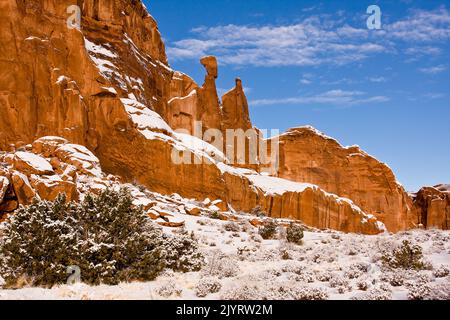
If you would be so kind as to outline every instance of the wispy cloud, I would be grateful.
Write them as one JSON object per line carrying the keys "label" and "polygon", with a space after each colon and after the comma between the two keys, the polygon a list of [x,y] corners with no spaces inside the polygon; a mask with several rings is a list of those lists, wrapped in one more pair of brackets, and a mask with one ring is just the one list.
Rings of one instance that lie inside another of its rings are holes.
{"label": "wispy cloud", "polygon": [[415,10],[411,16],[406,19],[398,21],[386,26],[386,31],[390,38],[398,39],[409,42],[418,41],[427,43],[435,41],[444,41],[450,38],[450,15],[448,11],[445,7],[438,8],[440,9],[430,11],[420,10]]}
{"label": "wispy cloud", "polygon": [[369,77],[368,79],[370,82],[379,83],[387,82],[387,78],[386,78],[382,76],[378,76],[380,77]]}
{"label": "wispy cloud", "polygon": [[[330,16],[316,15],[309,17],[298,23],[289,25],[265,25],[261,26],[233,25],[210,27],[200,27],[192,30],[192,37],[174,42],[167,48],[170,59],[198,59],[201,55],[212,54],[218,56],[220,63],[240,66],[247,65],[271,67],[276,66],[315,66],[325,64],[341,65],[363,60],[378,53],[401,52],[407,55],[439,54],[440,50],[438,46],[429,44],[447,41],[450,37],[450,15],[446,8],[442,7],[436,10],[429,11],[421,10],[412,11],[409,16],[404,19],[383,26],[384,30],[371,32],[365,28],[356,28],[350,25],[341,17],[337,17],[333,20]],[[406,50],[397,48],[400,42],[409,46]]]}
{"label": "wispy cloud", "polygon": [[423,73],[433,75],[443,72],[447,70],[447,67],[443,65],[437,65],[439,66],[435,66],[424,68],[420,68],[419,71],[421,71]]}
{"label": "wispy cloud", "polygon": [[446,97],[446,94],[444,93],[428,93],[424,95],[425,98],[434,100],[435,99],[440,99]]}
{"label": "wispy cloud", "polygon": [[318,16],[313,16],[297,24],[281,26],[262,26],[258,27],[252,26],[232,25],[213,27],[202,27],[191,30],[196,37],[178,41],[168,48],[169,56],[173,59],[197,58],[203,55],[212,54],[218,56],[221,63],[236,65],[271,66],[306,66],[319,65],[324,63],[341,64],[364,59],[373,54],[387,50],[382,44],[373,43],[369,41],[359,41],[367,35],[367,30],[360,30],[345,26],[337,27],[334,22],[326,21]]}
{"label": "wispy cloud", "polygon": [[321,104],[345,106],[349,106],[360,105],[370,103],[380,103],[389,101],[389,98],[385,96],[368,96],[365,92],[357,91],[347,91],[339,89],[324,92],[319,94],[306,96],[277,99],[263,99],[250,101],[251,106],[285,105],[297,104],[299,105],[308,104]]}

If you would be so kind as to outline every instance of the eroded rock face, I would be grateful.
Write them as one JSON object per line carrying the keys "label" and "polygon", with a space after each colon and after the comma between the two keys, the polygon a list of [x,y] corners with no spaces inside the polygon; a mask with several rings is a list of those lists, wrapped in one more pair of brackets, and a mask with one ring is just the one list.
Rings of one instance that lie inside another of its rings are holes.
{"label": "eroded rock face", "polygon": [[421,225],[426,228],[436,228],[446,230],[448,230],[450,226],[450,190],[449,185],[439,185],[432,187],[425,187],[420,190],[413,196],[414,204],[414,208],[411,223],[416,226]]}
{"label": "eroded rock face", "polygon": [[[226,157],[213,147],[188,135],[181,135],[174,130],[182,128],[192,134],[195,121],[202,121],[202,133],[209,129],[248,129],[252,127],[248,114],[248,104],[240,81],[219,101],[215,81],[219,74],[215,57],[205,57],[200,61],[207,73],[201,87],[188,76],[170,69],[156,23],[140,2],[123,0],[77,1],[82,10],[81,30],[67,28],[67,8],[74,1],[64,0],[35,0],[27,1],[5,0],[0,3],[0,89],[0,150],[10,151],[0,159],[7,170],[0,175],[6,177],[10,184],[0,208],[29,203],[34,196],[52,200],[59,192],[65,192],[69,199],[75,199],[84,190],[100,191],[109,185],[103,177],[111,173],[122,181],[139,183],[153,191],[166,194],[177,193],[184,197],[203,199],[207,197],[222,201],[220,210],[227,210],[229,204],[236,210],[250,211],[260,205],[270,216],[302,219],[319,228],[333,228],[351,232],[376,233],[384,230],[379,220],[387,222],[391,231],[406,229],[408,198],[402,199],[402,189],[396,183],[392,173],[377,162],[354,154],[363,152],[351,149],[344,151],[334,145],[326,146],[333,160],[329,163],[321,153],[323,141],[305,141],[315,146],[312,153],[289,158],[290,142],[286,138],[284,158],[279,176],[303,182],[312,182],[320,185],[277,193],[267,192],[267,185],[256,185],[250,177],[260,176],[255,172],[231,174]],[[176,163],[173,158],[173,149],[185,152],[194,164]],[[32,153],[42,161],[39,168],[28,163],[26,153]],[[154,216],[172,224],[180,223],[160,214]],[[309,164],[303,173],[304,162],[312,159],[320,163]],[[269,179],[266,184],[287,182]],[[352,170],[361,174],[359,178],[352,177]],[[351,198],[354,203],[330,193]],[[354,189],[346,190],[349,181]]]}
{"label": "eroded rock face", "polygon": [[245,131],[252,128],[252,126],[249,115],[248,106],[247,100],[242,86],[242,82],[240,79],[236,79],[236,87],[224,94],[222,98],[223,127],[227,129],[241,129]]}
{"label": "eroded rock face", "polygon": [[356,146],[348,147],[343,147],[335,140],[324,135],[311,127],[291,128],[287,133],[280,135],[280,152],[278,176],[284,178],[295,181],[312,183],[331,193],[351,199],[363,210],[374,215],[381,221],[385,223],[388,230],[394,232],[412,227],[408,222],[408,218],[411,214],[412,202],[403,188],[397,181],[389,167],[369,155]]}

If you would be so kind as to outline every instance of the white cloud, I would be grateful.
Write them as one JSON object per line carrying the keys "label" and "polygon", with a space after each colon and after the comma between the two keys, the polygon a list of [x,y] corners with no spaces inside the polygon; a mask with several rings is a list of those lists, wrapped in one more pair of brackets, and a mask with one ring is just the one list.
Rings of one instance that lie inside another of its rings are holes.
{"label": "white cloud", "polygon": [[369,77],[368,79],[370,82],[379,83],[387,82],[387,79],[385,77],[381,76],[379,77]]}
{"label": "white cloud", "polygon": [[436,10],[427,11],[421,10],[412,11],[408,17],[390,24],[384,24],[383,29],[376,32],[371,32],[365,28],[356,28],[346,24],[346,18],[321,15],[312,16],[296,24],[284,25],[265,25],[261,26],[233,25],[210,27],[200,27],[192,30],[193,37],[172,43],[168,48],[168,54],[171,59],[197,59],[204,55],[212,54],[217,56],[220,63],[239,66],[248,65],[269,67],[278,66],[315,66],[324,64],[341,65],[361,61],[371,56],[381,53],[397,52],[397,45],[406,43],[410,46],[405,51],[403,48],[399,51],[411,56],[419,56],[427,54],[437,54],[442,51],[438,46],[429,44],[435,42],[444,42],[450,38],[450,15],[444,6]]}
{"label": "white cloud", "polygon": [[423,42],[444,41],[450,38],[450,15],[444,6],[438,9],[430,11],[420,10],[414,11],[412,15],[406,19],[398,21],[386,26],[389,37],[409,42],[416,41]]}
{"label": "white cloud", "polygon": [[283,105],[288,105],[297,104],[301,105],[306,104],[322,104],[346,106],[360,105],[370,103],[380,103],[389,101],[389,98],[384,96],[369,96],[365,93],[360,91],[345,91],[340,89],[323,92],[319,94],[306,96],[277,99],[263,99],[251,101],[249,104],[252,106]]}
{"label": "white cloud", "polygon": [[430,99],[440,99],[446,97],[446,94],[444,93],[428,93],[424,95],[425,98]]}
{"label": "white cloud", "polygon": [[443,65],[439,65],[437,66],[430,67],[424,68],[420,68],[419,71],[421,71],[423,73],[432,75],[437,74],[443,72],[447,70],[447,67]]}
{"label": "white cloud", "polygon": [[356,29],[345,25],[337,29],[333,21],[325,21],[318,16],[313,16],[297,24],[280,26],[258,26],[232,25],[213,27],[203,27],[192,29],[195,37],[178,41],[168,48],[169,57],[175,59],[198,58],[203,55],[212,54],[218,56],[220,63],[236,65],[271,66],[306,66],[319,65],[324,63],[335,64],[344,64],[354,61],[364,59],[372,54],[385,51],[385,46],[368,41],[360,41],[362,37],[367,37],[367,30]]}
{"label": "white cloud", "polygon": [[308,85],[312,83],[312,81],[308,79],[304,78],[300,80],[300,83],[306,85]]}

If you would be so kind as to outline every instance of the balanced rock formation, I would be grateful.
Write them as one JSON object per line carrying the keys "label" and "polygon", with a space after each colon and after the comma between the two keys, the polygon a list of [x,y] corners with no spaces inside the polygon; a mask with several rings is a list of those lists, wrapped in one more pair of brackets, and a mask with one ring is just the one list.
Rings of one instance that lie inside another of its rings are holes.
{"label": "balanced rock formation", "polygon": [[366,212],[375,215],[380,221],[384,222],[388,230],[393,232],[407,229],[413,226],[408,223],[408,219],[411,214],[412,202],[402,186],[398,183],[392,171],[388,166],[369,155],[356,146],[344,147],[332,138],[328,137],[311,127],[302,127],[289,130],[278,137],[280,142],[278,170],[278,176],[290,180],[314,184],[331,193],[351,199],[362,209]]}

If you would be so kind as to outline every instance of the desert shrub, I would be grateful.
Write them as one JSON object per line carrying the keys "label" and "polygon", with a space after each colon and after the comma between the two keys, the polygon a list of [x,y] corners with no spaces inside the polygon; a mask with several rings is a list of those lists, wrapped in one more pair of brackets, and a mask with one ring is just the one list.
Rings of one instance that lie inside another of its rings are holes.
{"label": "desert shrub", "polygon": [[450,273],[450,269],[447,267],[443,265],[442,265],[433,271],[433,275],[437,278],[443,278],[449,275]]}
{"label": "desert shrub", "polygon": [[446,281],[448,282],[434,284],[430,286],[430,292],[427,294],[423,296],[424,300],[450,300],[450,282]]}
{"label": "desert shrub", "polygon": [[429,285],[425,285],[421,283],[417,283],[410,286],[409,285],[407,296],[408,300],[424,300],[430,295],[431,291],[431,290]]}
{"label": "desert shrub", "polygon": [[221,284],[217,279],[213,278],[201,278],[195,287],[195,292],[197,297],[205,297],[209,294],[215,293],[219,292],[221,288]]}
{"label": "desert shrub", "polygon": [[392,300],[392,292],[389,288],[383,287],[375,287],[370,290],[366,293],[358,297],[353,297],[352,300]]}
{"label": "desert shrub", "polygon": [[300,263],[299,263],[295,261],[291,261],[293,262],[288,262],[283,265],[282,264],[281,271],[284,272],[299,274],[303,273],[305,270],[305,266]]}
{"label": "desert shrub", "polygon": [[341,294],[345,292],[351,288],[350,284],[349,284],[348,280],[338,274],[333,274],[329,282],[330,287],[332,288],[336,288],[339,294],[340,293]]}
{"label": "desert shrub", "polygon": [[361,277],[363,274],[368,272],[369,268],[369,264],[368,264],[360,262],[359,263],[355,263],[351,264],[347,270],[345,271],[344,276],[349,279],[355,279]]}
{"label": "desert shrub", "polygon": [[208,262],[202,270],[202,274],[208,276],[215,276],[219,278],[227,278],[236,276],[240,270],[237,261],[231,257],[228,256],[219,251],[215,251],[208,260]]}
{"label": "desert shrub", "polygon": [[72,205],[65,205],[65,197],[60,197],[54,203],[34,201],[28,208],[21,207],[4,225],[0,251],[5,260],[1,272],[7,286],[23,283],[22,278],[34,279],[30,283],[42,284],[63,282],[67,279],[66,268],[76,262],[73,258],[78,250],[76,235],[78,231],[75,223],[76,215],[76,207]]}
{"label": "desert shrub", "polygon": [[330,271],[318,270],[314,270],[315,276],[316,279],[321,282],[327,282],[331,279],[332,275],[331,275]]}
{"label": "desert shrub", "polygon": [[356,286],[358,289],[359,290],[363,291],[367,291],[370,286],[370,284],[367,280],[363,279],[361,279],[357,281]]}
{"label": "desert shrub", "polygon": [[294,286],[283,281],[276,284],[270,286],[263,291],[264,299],[271,300],[324,300],[328,299],[328,293],[324,289],[318,288],[312,288],[304,286]]}
{"label": "desert shrub", "polygon": [[288,242],[300,245],[303,243],[303,236],[304,238],[303,228],[296,224],[291,223],[287,228],[286,231],[286,238]]}
{"label": "desert shrub", "polygon": [[198,244],[193,234],[183,233],[185,234],[175,235],[162,234],[162,241],[160,249],[161,251],[161,255],[164,261],[166,267],[175,271],[186,272],[199,271],[205,263],[203,255],[198,251]]}
{"label": "desert shrub", "polygon": [[232,232],[241,232],[240,227],[237,223],[233,222],[227,222],[223,227],[225,231]]}
{"label": "desert shrub", "polygon": [[382,261],[385,266],[396,269],[398,268],[410,270],[422,270],[426,268],[426,264],[423,260],[423,255],[421,246],[416,245],[412,245],[408,240],[404,240],[401,246],[392,250],[392,252],[385,252],[382,257]]}
{"label": "desert shrub", "polygon": [[326,300],[330,297],[329,296],[326,290],[321,288],[319,288],[299,287],[301,288],[294,288],[296,289],[292,294],[294,299],[297,300]]}
{"label": "desert shrub", "polygon": [[[128,190],[123,189],[119,191],[107,190],[96,196],[89,195],[79,204],[66,202],[65,196],[61,195],[53,202],[35,200],[29,207],[21,207],[5,226],[0,250],[5,260],[4,268],[0,271],[9,286],[13,286],[22,277],[32,278],[34,285],[50,286],[67,281],[66,268],[73,265],[80,267],[82,281],[89,284],[116,284],[124,281],[143,280],[153,280],[166,266],[175,269],[188,269],[191,259],[195,265],[198,261],[195,242],[176,237],[165,236],[160,229],[153,224],[140,207],[132,206],[132,198]],[[171,247],[171,255],[166,254],[163,249]]]}
{"label": "desert shrub", "polygon": [[213,211],[209,214],[209,218],[211,219],[220,220],[221,217],[219,212],[217,211]]}
{"label": "desert shrub", "polygon": [[389,283],[390,285],[394,287],[398,287],[404,285],[406,274],[405,276],[405,271],[401,270],[403,271],[391,272],[385,272],[381,274],[380,279],[381,282]]}
{"label": "desert shrub", "polygon": [[233,287],[223,292],[220,298],[223,300],[233,300],[237,301],[244,300],[261,300],[263,297],[257,286],[254,284],[247,284],[245,283],[238,286]]}
{"label": "desert shrub", "polygon": [[259,228],[258,232],[261,237],[265,240],[273,239],[275,238],[277,234],[277,230],[278,226],[276,222],[273,220],[268,220],[270,221],[266,221],[263,226]]}
{"label": "desert shrub", "polygon": [[181,296],[182,292],[182,289],[178,286],[176,282],[172,280],[166,280],[168,281],[163,281],[159,286],[155,288],[155,293],[164,298],[177,297]]}

